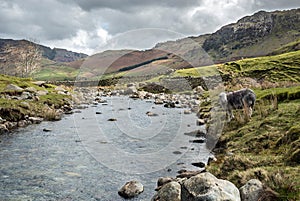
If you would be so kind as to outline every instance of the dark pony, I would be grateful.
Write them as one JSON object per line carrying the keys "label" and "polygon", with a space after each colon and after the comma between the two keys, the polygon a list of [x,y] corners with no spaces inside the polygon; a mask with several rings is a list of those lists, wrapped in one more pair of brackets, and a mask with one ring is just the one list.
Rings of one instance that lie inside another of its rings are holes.
{"label": "dark pony", "polygon": [[249,118],[251,118],[255,103],[256,99],[256,95],[255,94],[251,89],[245,88],[240,90],[227,93],[224,92],[220,93],[219,98],[219,102],[221,106],[226,112],[228,116],[229,122],[234,116],[231,110],[238,109],[246,109],[246,111],[245,111]]}

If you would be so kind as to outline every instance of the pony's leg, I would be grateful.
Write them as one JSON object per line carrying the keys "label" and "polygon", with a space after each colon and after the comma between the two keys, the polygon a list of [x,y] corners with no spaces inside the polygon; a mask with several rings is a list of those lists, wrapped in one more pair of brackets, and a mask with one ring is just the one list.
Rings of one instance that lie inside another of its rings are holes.
{"label": "pony's leg", "polygon": [[249,107],[249,118],[251,118],[253,111],[252,107]]}
{"label": "pony's leg", "polygon": [[233,113],[231,109],[228,109],[227,112],[228,118],[228,122],[230,122],[234,117]]}

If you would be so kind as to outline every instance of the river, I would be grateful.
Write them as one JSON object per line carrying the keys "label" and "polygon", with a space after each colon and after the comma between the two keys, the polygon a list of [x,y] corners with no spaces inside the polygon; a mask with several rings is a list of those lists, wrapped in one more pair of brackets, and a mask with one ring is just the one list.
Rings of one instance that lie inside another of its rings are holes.
{"label": "river", "polygon": [[[87,109],[75,110],[73,115],[64,115],[62,120],[55,122],[43,122],[37,125],[31,125],[25,128],[21,128],[9,134],[0,136],[0,200],[40,200],[90,200],[113,201],[123,200],[116,192],[129,180],[139,180],[144,186],[144,192],[132,200],[150,200],[155,193],[156,184],[158,177],[176,176],[178,171],[183,169],[194,170],[199,169],[191,165],[192,162],[206,161],[209,153],[205,148],[204,143],[191,143],[195,137],[188,135],[198,130],[205,131],[205,127],[196,125],[196,114],[184,114],[183,109],[179,108],[172,109],[165,108],[161,105],[155,105],[153,101],[135,100],[124,97],[106,97],[107,103],[95,105],[89,105]],[[145,112],[151,112],[155,116],[148,116]],[[44,132],[45,128],[52,131]]]}

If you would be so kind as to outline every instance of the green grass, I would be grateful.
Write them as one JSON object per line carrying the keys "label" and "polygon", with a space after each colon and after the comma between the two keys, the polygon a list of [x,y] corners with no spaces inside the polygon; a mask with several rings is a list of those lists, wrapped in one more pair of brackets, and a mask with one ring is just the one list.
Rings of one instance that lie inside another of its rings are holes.
{"label": "green grass", "polygon": [[279,48],[271,53],[273,55],[281,54],[284,53],[289,52],[296,51],[300,49],[300,40],[298,40],[287,44],[280,48]]}
{"label": "green grass", "polygon": [[[34,81],[29,78],[19,78],[0,74],[0,116],[5,119],[11,121],[18,121],[24,119],[25,116],[35,116],[42,117],[49,120],[53,120],[55,113],[55,109],[57,109],[64,105],[69,105],[68,99],[71,99],[71,97],[67,95],[62,95],[57,93],[54,89],[56,86],[48,84],[46,87],[40,87],[32,83]],[[39,96],[39,99],[20,100],[10,99],[5,98],[5,94],[19,95],[17,92],[9,91],[4,90],[8,84],[13,84],[18,86],[24,89],[28,87],[33,87],[37,90],[47,90],[48,94],[43,96]]]}
{"label": "green grass", "polygon": [[175,77],[185,77],[189,76],[194,77],[204,77],[217,75],[219,72],[216,64],[211,66],[200,67],[194,68],[184,69],[176,70],[172,76]]}
{"label": "green grass", "polygon": [[79,72],[79,70],[66,66],[53,66],[51,67],[46,67],[42,68],[33,75],[33,76],[36,80],[53,81],[62,81],[71,80],[75,80]]}
{"label": "green grass", "polygon": [[258,80],[265,80],[273,82],[280,82],[287,81],[296,82],[300,82],[300,51],[293,52],[272,56],[260,57],[248,59],[241,60],[233,62],[228,62],[220,66],[219,70],[225,74],[229,74],[232,78],[239,77],[249,77],[254,78]]}

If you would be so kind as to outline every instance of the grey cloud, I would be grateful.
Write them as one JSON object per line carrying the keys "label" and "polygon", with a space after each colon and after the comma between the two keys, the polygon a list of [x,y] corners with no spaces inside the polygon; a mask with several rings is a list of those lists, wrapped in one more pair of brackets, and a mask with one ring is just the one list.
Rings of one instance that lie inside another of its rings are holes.
{"label": "grey cloud", "polygon": [[[70,37],[75,35],[78,29],[79,29],[83,26],[82,19],[75,17],[80,13],[80,9],[70,6],[57,1],[48,1],[45,3],[41,3],[40,1],[30,0],[25,1],[19,0],[12,0],[8,4],[6,0],[1,2],[0,13],[0,21],[1,25],[5,25],[0,27],[0,33],[5,33],[14,35],[17,37],[25,37],[23,38],[32,37],[50,40],[58,40]],[[66,6],[69,6],[67,10]]]}
{"label": "grey cloud", "polygon": [[255,0],[253,5],[255,9],[275,10],[278,9],[282,10],[283,9],[288,9],[300,7],[300,1],[298,0],[272,0],[274,1],[266,0]]}
{"label": "grey cloud", "polygon": [[78,4],[82,9],[89,11],[95,9],[100,9],[107,8],[115,10],[126,11],[132,11],[137,9],[135,8],[163,7],[167,8],[172,7],[181,8],[188,7],[192,7],[196,5],[199,0],[198,1],[194,0],[163,0],[165,1],[157,0],[109,0],[111,1],[103,0],[74,0],[74,2]]}
{"label": "grey cloud", "polygon": [[[287,9],[300,7],[300,0],[228,0],[224,1],[216,0],[167,0],[163,1],[159,0],[89,0],[11,0],[0,0],[0,37],[4,37],[17,39],[24,38],[36,38],[43,44],[44,41],[55,46],[55,43],[64,45],[64,48],[73,48],[72,51],[79,47],[81,52],[87,49],[94,49],[100,44],[105,44],[109,38],[135,30],[154,28],[176,32],[183,36],[197,35],[214,32],[222,26],[236,21],[240,18],[246,15],[250,15],[260,10],[266,10]],[[158,34],[151,36],[144,33],[144,40],[136,44],[138,48],[149,48],[159,41],[168,40],[168,37]],[[99,35],[99,30],[104,32]]]}

